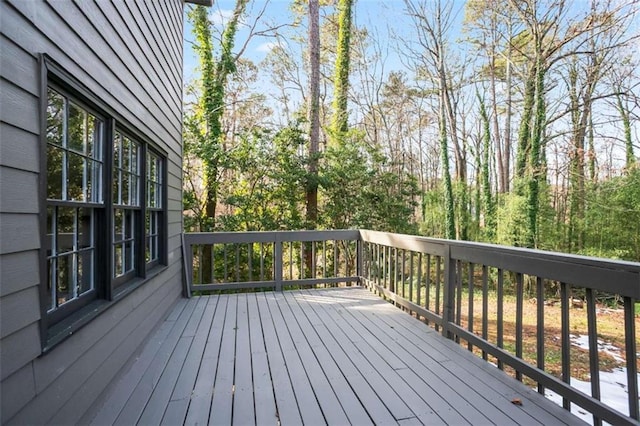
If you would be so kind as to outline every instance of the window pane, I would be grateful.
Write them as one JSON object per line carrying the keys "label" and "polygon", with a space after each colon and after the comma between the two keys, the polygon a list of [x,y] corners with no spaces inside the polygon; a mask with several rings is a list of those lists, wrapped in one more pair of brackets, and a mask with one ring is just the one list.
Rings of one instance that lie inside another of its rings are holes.
{"label": "window pane", "polygon": [[97,203],[102,202],[101,179],[102,179],[102,164],[96,161],[87,160],[87,192],[86,197],[88,202],[95,202]]}
{"label": "window pane", "polygon": [[138,178],[134,175],[130,175],[130,182],[129,180],[130,188],[129,192],[130,196],[130,205],[139,206],[140,206],[140,204],[138,194]]}
{"label": "window pane", "polygon": [[64,121],[65,98],[53,90],[49,88],[48,91],[47,120],[47,126],[46,133],[48,142],[59,146],[63,146],[64,125]]}
{"label": "window pane", "polygon": [[65,256],[58,257],[57,261],[58,265],[57,272],[56,304],[59,306],[69,301],[72,297],[71,290],[73,287],[73,264],[72,255],[67,255]]}
{"label": "window pane", "polygon": [[74,247],[75,233],[75,218],[76,208],[58,207],[58,213],[56,218],[57,222],[57,249],[56,254],[64,253],[73,251]]}
{"label": "window pane", "polygon": [[123,267],[124,264],[123,259],[123,244],[115,244],[114,247],[114,276],[117,277],[123,275],[124,272]]}
{"label": "window pane", "polygon": [[114,169],[113,173],[114,173],[112,188],[113,188],[113,203],[116,204],[122,204],[122,200],[120,188],[121,188],[121,174],[122,174],[119,169]]}
{"label": "window pane", "polygon": [[46,251],[48,257],[52,255],[55,251],[55,232],[54,234],[55,226],[55,207],[49,206],[47,208],[47,234]]}
{"label": "window pane", "polygon": [[135,225],[134,216],[134,212],[130,210],[126,210],[125,213],[125,239],[129,239],[133,238],[134,234]]}
{"label": "window pane", "polygon": [[77,278],[78,276],[77,291],[78,295],[81,295],[93,288],[93,258],[94,250],[82,251],[78,256],[78,269]]}
{"label": "window pane", "polygon": [[81,153],[85,153],[84,142],[86,138],[86,112],[82,109],[72,103],[69,103],[68,130],[67,148]]}
{"label": "window pane", "polygon": [[121,188],[120,186],[121,192],[121,197],[120,204],[125,205],[130,205],[129,198],[129,174],[125,172],[122,173]]}
{"label": "window pane", "polygon": [[130,139],[126,137],[122,137],[122,141],[121,162],[121,166],[120,166],[123,170],[127,171],[129,170],[130,162],[130,147],[131,143]]}
{"label": "window pane", "polygon": [[57,276],[56,271],[57,267],[56,266],[57,258],[52,258],[54,259],[49,259],[47,263],[48,267],[47,297],[47,311],[56,308],[55,297],[55,293],[53,289],[56,285],[55,281]]}
{"label": "window pane", "polygon": [[52,145],[47,145],[47,198],[50,199],[62,200],[63,186],[63,180],[62,171],[64,150]]}
{"label": "window pane", "polygon": [[116,132],[114,137],[113,148],[113,163],[114,167],[120,167],[121,152],[122,148],[121,149],[122,139],[120,133]]}
{"label": "window pane", "polygon": [[124,225],[123,209],[114,209],[114,241],[122,241],[123,237]]}
{"label": "window pane", "polygon": [[67,200],[78,201],[85,201],[84,190],[84,158],[77,154],[68,151],[67,191]]}
{"label": "window pane", "polygon": [[93,247],[93,229],[92,225],[93,221],[92,219],[93,209],[78,209],[78,238],[77,236],[78,241],[77,245],[79,250],[86,248]]}
{"label": "window pane", "polygon": [[124,244],[125,250],[125,260],[124,271],[125,273],[130,271],[133,270],[134,252],[134,244],[133,242],[129,242]]}
{"label": "window pane", "polygon": [[102,121],[90,114],[88,114],[87,123],[87,136],[85,149],[85,153],[87,156],[97,160],[102,160],[102,146],[101,142],[102,136]]}

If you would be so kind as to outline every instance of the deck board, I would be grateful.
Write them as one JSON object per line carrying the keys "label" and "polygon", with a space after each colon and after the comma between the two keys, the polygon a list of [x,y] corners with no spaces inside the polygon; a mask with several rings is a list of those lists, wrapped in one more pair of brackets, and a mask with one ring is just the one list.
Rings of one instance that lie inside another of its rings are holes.
{"label": "deck board", "polygon": [[[203,296],[181,301],[145,345],[139,356],[117,380],[95,411],[92,424],[275,424],[404,424],[584,424],[579,419],[439,334],[411,316],[362,288],[329,289]],[[521,398],[523,406],[511,404],[513,398]]]}

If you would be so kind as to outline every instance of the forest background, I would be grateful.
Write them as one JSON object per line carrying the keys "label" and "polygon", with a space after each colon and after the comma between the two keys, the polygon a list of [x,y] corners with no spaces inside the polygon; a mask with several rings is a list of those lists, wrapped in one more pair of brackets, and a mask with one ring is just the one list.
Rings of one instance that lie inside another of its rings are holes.
{"label": "forest background", "polygon": [[359,0],[259,1],[216,1],[212,8],[188,7],[185,29],[184,198],[186,231],[235,231],[358,228],[480,241],[640,261],[640,32],[637,0],[412,0],[383,2]]}

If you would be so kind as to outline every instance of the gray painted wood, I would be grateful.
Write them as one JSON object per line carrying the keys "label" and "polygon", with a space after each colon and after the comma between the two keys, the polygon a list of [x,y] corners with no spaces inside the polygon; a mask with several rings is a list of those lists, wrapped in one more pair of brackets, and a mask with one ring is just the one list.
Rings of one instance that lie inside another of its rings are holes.
{"label": "gray painted wood", "polygon": [[199,371],[193,389],[185,421],[184,423],[188,425],[203,424],[208,421],[215,378],[217,370],[220,347],[229,297],[227,296],[220,296],[208,335],[207,342],[199,367]]}
{"label": "gray painted wood", "polygon": [[19,409],[35,396],[35,384],[33,378],[33,373],[31,365],[27,364],[7,378],[3,379],[2,386],[6,389],[11,389],[11,392],[0,392],[0,423],[4,424],[12,417],[16,414]]}
{"label": "gray painted wood", "polygon": [[297,404],[291,381],[287,370],[285,360],[279,344],[272,318],[269,311],[265,294],[257,294],[259,308],[260,318],[264,335],[264,339],[270,370],[278,416],[278,420],[283,424],[302,424],[302,419]]}
{"label": "gray painted wood", "polygon": [[275,401],[273,384],[271,379],[262,326],[258,309],[258,302],[255,294],[249,294],[247,300],[247,306],[249,319],[250,331],[251,361],[253,376],[254,404],[255,408],[255,420],[256,424],[265,425],[276,425],[278,419]]}
{"label": "gray painted wood", "polygon": [[0,135],[2,135],[2,142],[0,145],[0,165],[33,172],[39,172],[39,140],[38,136],[32,133],[28,132],[4,122],[0,122]]}
{"label": "gray painted wood", "polygon": [[2,121],[9,124],[32,133],[39,133],[38,121],[33,119],[39,115],[38,106],[38,98],[28,91],[8,81],[0,80],[0,93],[2,93]]}
{"label": "gray painted wood", "polygon": [[[117,349],[101,364],[94,370],[92,375],[79,387],[63,407],[57,411],[55,416],[50,420],[50,424],[88,424],[89,420],[85,416],[85,412],[78,407],[87,407],[94,401],[99,400],[104,388],[98,384],[105,383],[110,383],[114,377],[138,350],[142,342],[144,343],[152,330],[156,329],[159,320],[164,316],[165,312],[159,309],[154,309],[143,318],[139,318],[139,326],[122,341],[117,345]],[[164,304],[168,300],[175,301],[175,294],[165,295]]]}
{"label": "gray painted wood", "polygon": [[248,301],[247,294],[238,294],[237,311],[235,352],[234,368],[235,372],[234,379],[233,408],[233,424],[241,426],[255,423],[255,417],[253,381],[252,378],[254,374],[251,360],[252,356],[250,336],[250,327],[248,309]]}
{"label": "gray painted wood", "polygon": [[276,294],[276,299],[286,325],[303,367],[310,382],[325,419],[328,424],[347,424],[349,421],[340,402],[335,393],[323,370],[307,340],[301,327],[298,322],[298,317],[294,314],[289,305],[284,299],[284,295],[280,294]]}
{"label": "gray painted wood", "polygon": [[2,237],[0,240],[0,255],[21,252],[40,248],[39,223],[38,215],[32,214],[0,213],[0,234]]}
{"label": "gray painted wood", "polygon": [[266,296],[267,302],[276,332],[280,346],[293,388],[303,422],[308,424],[321,419],[326,420],[320,408],[316,393],[311,384],[310,379],[306,372],[290,334],[287,328],[287,324],[279,307],[282,295],[275,293],[268,293]]}
{"label": "gray painted wood", "polygon": [[3,56],[12,60],[2,60],[2,76],[15,85],[15,86],[20,87],[35,96],[39,96],[38,71],[37,60],[18,45],[4,36],[0,36],[0,50]]}
{"label": "gray painted wood", "polygon": [[190,399],[196,380],[213,320],[213,316],[216,311],[219,298],[206,296],[202,298],[207,300],[207,304],[190,348],[172,393],[161,423],[169,425],[173,425],[184,422]]}
{"label": "gray painted wood", "polygon": [[[371,424],[371,420],[365,409],[362,406],[358,397],[342,373],[340,369],[318,335],[314,330],[314,325],[306,312],[311,309],[304,302],[300,303],[293,295],[292,292],[286,292],[284,295],[291,311],[300,325],[309,344],[323,371],[332,387],[341,406],[344,410],[351,424],[356,424],[360,425]],[[321,325],[319,319],[315,325]]]}
{"label": "gray painted wood", "polygon": [[[164,424],[196,423],[245,424],[302,424],[308,396],[313,395],[322,412],[311,424],[396,424],[581,424],[580,420],[496,369],[475,358],[463,348],[448,341],[422,323],[363,289],[354,288],[211,296],[191,299],[205,305],[195,335],[191,326],[185,326],[179,339],[154,392],[162,392],[164,404],[159,400],[148,403],[140,418],[156,421],[162,411]],[[138,368],[148,371],[148,364],[135,364],[106,397],[104,411],[112,399],[123,400],[119,391]],[[167,401],[165,390],[174,383],[180,365],[180,377],[187,374],[192,377],[182,384],[180,392]],[[168,327],[194,319],[187,308],[169,317]],[[398,395],[411,412],[386,407],[393,394]],[[522,397],[523,406],[511,405],[509,397]],[[185,416],[183,405],[190,394],[191,402]],[[253,396],[238,390],[250,387],[253,386]],[[330,401],[338,414],[327,414]],[[237,393],[229,395],[228,385],[234,386]],[[248,362],[251,366],[246,372],[240,371]],[[322,391],[330,395],[326,399],[319,397]],[[136,399],[134,391],[128,399]],[[300,387],[299,380],[308,384]]]}
{"label": "gray painted wood", "polygon": [[[147,136],[157,147],[168,153],[167,164],[171,170],[179,170],[181,162],[182,18],[182,0],[166,0],[161,6],[153,5],[148,18],[139,13],[120,15],[120,10],[128,11],[132,3],[81,1],[54,2],[9,0],[0,2],[0,101],[2,105],[0,159],[0,308],[2,312],[0,338],[1,386],[3,395],[16,395],[9,410],[2,408],[2,423],[75,423],[95,401],[181,294],[180,242],[172,240],[168,267],[160,274],[111,307],[44,356],[40,356],[39,310],[39,210],[41,204],[38,198],[40,133],[40,79],[39,54],[46,54],[128,124]],[[181,199],[181,175],[173,173],[168,176],[168,198],[175,200]],[[175,202],[167,214],[169,223],[180,223],[182,211]],[[31,375],[31,392],[14,378],[26,371]],[[167,57],[159,48],[164,45],[173,52]],[[178,236],[182,228],[173,226],[169,232]],[[164,40],[162,45],[156,45],[158,36]]]}
{"label": "gray painted wood", "polygon": [[[4,379],[8,377],[25,366],[29,365],[29,369],[33,374],[33,368],[30,361],[37,357],[41,352],[39,337],[39,329],[37,323],[32,323],[26,327],[2,339],[0,346],[0,380],[4,381]],[[3,381],[0,385],[4,386]],[[11,389],[11,387],[7,387],[6,389]]]}
{"label": "gray painted wood", "polygon": [[35,250],[30,251],[0,255],[0,297],[3,297],[38,284],[39,282],[38,270],[32,266],[37,264],[39,251]]}
{"label": "gray painted wood", "polygon": [[[130,315],[122,319],[120,325],[101,337],[91,349],[84,352],[70,365],[61,363],[65,368],[51,384],[38,393],[36,397],[21,409],[19,413],[10,420],[9,424],[40,424],[49,423],[53,416],[61,412],[61,408],[65,408],[64,413],[80,417],[86,409],[79,403],[89,403],[81,398],[73,398],[85,383],[96,398],[126,361],[144,341],[148,334],[157,323],[158,317],[162,317],[166,311],[159,306],[171,306],[177,297],[177,293],[159,290],[149,298],[150,305],[143,305],[132,311]],[[121,361],[109,369],[102,370],[98,368],[112,357]],[[101,323],[100,317],[78,331],[79,336],[83,332],[90,333],[91,326]],[[106,382],[99,380],[104,372],[109,376]],[[57,415],[58,424],[69,422]],[[34,370],[37,387],[38,385],[38,373]],[[91,380],[97,373],[96,381]],[[73,342],[73,335],[68,341]],[[48,357],[37,358],[39,361]],[[39,364],[35,361],[34,368]],[[172,288],[167,284],[166,288]]]}
{"label": "gray painted wood", "polygon": [[35,173],[2,166],[0,166],[0,182],[2,182],[2,187],[0,193],[0,213],[30,213],[37,214],[39,206],[38,194],[39,188],[39,175]]}
{"label": "gray painted wood", "polygon": [[234,379],[235,349],[237,326],[237,314],[238,294],[229,295],[225,320],[220,345],[220,351],[218,359],[218,367],[216,373],[214,386],[209,415],[209,424],[220,425],[229,425],[232,421]]}
{"label": "gray painted wood", "polygon": [[17,331],[40,319],[38,294],[39,290],[38,286],[33,286],[18,292],[13,293],[0,299],[0,338],[3,338]]}
{"label": "gray painted wood", "polygon": [[173,323],[173,326],[166,338],[158,348],[152,361],[151,361],[144,374],[136,385],[130,397],[120,413],[114,424],[124,425],[128,425],[137,423],[151,395],[159,381],[177,344],[187,324],[195,310],[197,302],[188,304],[179,319]]}

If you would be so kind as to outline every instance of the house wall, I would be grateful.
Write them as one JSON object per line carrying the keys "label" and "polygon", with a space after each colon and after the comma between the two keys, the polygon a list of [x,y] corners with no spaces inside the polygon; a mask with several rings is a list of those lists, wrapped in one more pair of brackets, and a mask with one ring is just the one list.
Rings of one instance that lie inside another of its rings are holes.
{"label": "house wall", "polygon": [[[181,293],[181,192],[182,0],[145,1],[79,1],[3,0],[0,4],[0,390],[1,397],[0,418],[1,424],[66,424],[78,421],[179,297]],[[39,198],[40,72],[38,56],[44,52],[101,100],[168,153],[168,265],[164,271],[109,308],[49,352],[41,356],[39,281],[39,253],[40,243],[39,212],[43,207]]]}

